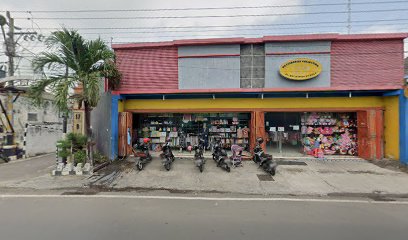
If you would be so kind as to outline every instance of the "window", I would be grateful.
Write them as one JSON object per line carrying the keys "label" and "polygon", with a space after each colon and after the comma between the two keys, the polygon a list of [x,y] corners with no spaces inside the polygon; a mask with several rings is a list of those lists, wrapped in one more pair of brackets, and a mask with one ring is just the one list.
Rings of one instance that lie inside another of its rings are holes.
{"label": "window", "polygon": [[38,114],[36,113],[28,113],[27,115],[27,119],[28,121],[32,121],[33,122],[38,121]]}
{"label": "window", "polygon": [[245,44],[241,45],[240,58],[240,82],[241,88],[263,88],[265,84],[265,48],[264,44]]}

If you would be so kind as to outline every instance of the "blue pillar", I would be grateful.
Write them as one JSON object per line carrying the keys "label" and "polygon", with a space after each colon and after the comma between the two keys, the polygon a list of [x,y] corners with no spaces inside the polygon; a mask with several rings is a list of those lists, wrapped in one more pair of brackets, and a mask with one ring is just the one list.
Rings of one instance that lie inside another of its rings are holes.
{"label": "blue pillar", "polygon": [[399,106],[400,126],[400,162],[403,164],[408,165],[408,113],[408,100],[406,96],[404,95],[404,91],[401,91],[400,95],[399,96]]}
{"label": "blue pillar", "polygon": [[113,160],[117,158],[118,152],[118,115],[119,117],[118,110],[118,102],[121,96],[117,95],[112,95],[111,112],[111,150],[110,159]]}

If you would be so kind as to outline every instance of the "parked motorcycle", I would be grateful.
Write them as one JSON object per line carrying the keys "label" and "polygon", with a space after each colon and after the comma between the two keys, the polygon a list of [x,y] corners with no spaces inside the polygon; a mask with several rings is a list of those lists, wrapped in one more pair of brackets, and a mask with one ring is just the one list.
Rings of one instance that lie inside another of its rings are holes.
{"label": "parked motorcycle", "polygon": [[227,157],[227,153],[226,152],[223,148],[222,145],[221,138],[217,137],[216,139],[215,137],[215,142],[213,148],[213,154],[212,152],[213,160],[217,163],[217,167],[221,167],[222,168],[228,172],[230,172],[230,167],[229,167],[227,162],[226,161]]}
{"label": "parked motorcycle", "polygon": [[203,154],[204,149],[205,145],[205,142],[203,138],[200,138],[199,140],[199,144],[194,146],[195,154],[194,153],[195,163],[198,168],[199,168],[200,172],[203,172],[205,161]]}
{"label": "parked motorcycle", "polygon": [[[150,154],[149,149],[149,145],[150,139],[148,138],[144,138],[143,141],[143,143],[139,144],[135,144],[132,149],[133,152],[135,157],[139,157],[139,158],[136,162],[136,166],[139,171],[143,170],[144,166],[152,160],[152,156]],[[137,149],[141,150],[141,152],[137,152]]]}
{"label": "parked motorcycle", "polygon": [[273,177],[276,173],[277,163],[273,160],[272,155],[271,155],[264,153],[263,149],[262,149],[261,145],[264,140],[260,137],[256,139],[256,145],[253,151],[254,152],[253,161],[259,165],[266,172],[272,175]]}
{"label": "parked motorcycle", "polygon": [[171,165],[175,158],[172,152],[171,147],[169,143],[171,142],[171,139],[166,139],[166,143],[162,146],[162,152],[161,156],[163,160],[162,159],[162,163],[166,170],[168,171],[171,169]]}
{"label": "parked motorcycle", "polygon": [[7,163],[8,162],[10,161],[9,157],[6,156],[3,149],[0,149],[0,159]]}

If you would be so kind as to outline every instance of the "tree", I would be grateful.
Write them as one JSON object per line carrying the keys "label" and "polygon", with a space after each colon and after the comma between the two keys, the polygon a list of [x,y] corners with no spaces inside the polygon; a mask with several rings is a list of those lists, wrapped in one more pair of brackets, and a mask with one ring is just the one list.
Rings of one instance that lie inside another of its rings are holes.
{"label": "tree", "polygon": [[42,94],[47,91],[53,93],[55,97],[54,103],[61,112],[66,113],[69,111],[68,106],[68,100],[71,96],[72,90],[75,87],[82,86],[83,92],[75,96],[76,100],[84,103],[85,117],[85,123],[86,135],[90,138],[90,115],[92,108],[96,107],[100,97],[100,82],[104,78],[108,80],[108,85],[111,89],[116,87],[121,79],[121,75],[114,62],[114,52],[99,38],[95,40],[86,40],[75,30],[64,29],[52,33],[47,39],[46,43],[49,50],[41,53],[33,60],[32,64],[35,71],[41,71],[45,77],[31,86],[29,94],[39,106],[42,102]]}

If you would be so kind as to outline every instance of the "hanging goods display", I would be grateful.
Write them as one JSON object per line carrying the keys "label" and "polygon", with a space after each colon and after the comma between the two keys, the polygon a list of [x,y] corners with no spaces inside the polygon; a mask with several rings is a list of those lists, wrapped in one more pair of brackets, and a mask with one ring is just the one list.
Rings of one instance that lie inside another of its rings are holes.
{"label": "hanging goods display", "polygon": [[357,155],[357,128],[356,113],[320,113],[312,112],[304,115],[301,120],[302,122],[302,126],[301,130],[303,137],[304,153],[312,155],[317,151],[313,151],[317,148],[316,140],[320,142],[323,154],[330,155],[338,154],[341,155],[350,155],[354,156]]}

